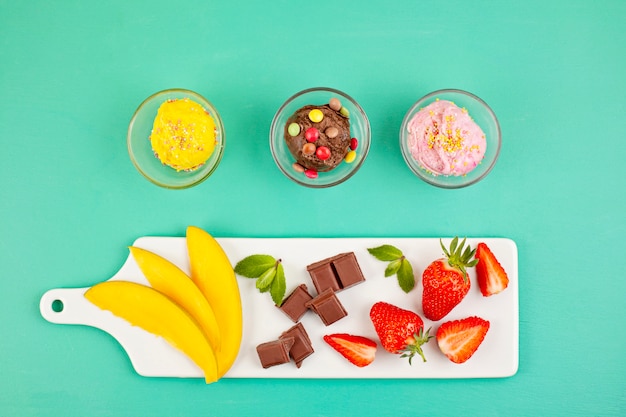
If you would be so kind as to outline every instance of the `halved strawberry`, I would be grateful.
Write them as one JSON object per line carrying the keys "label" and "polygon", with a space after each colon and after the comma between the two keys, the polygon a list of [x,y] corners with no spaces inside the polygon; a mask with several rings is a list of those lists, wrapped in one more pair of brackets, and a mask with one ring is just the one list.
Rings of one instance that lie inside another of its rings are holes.
{"label": "halved strawberry", "polygon": [[477,279],[481,292],[483,296],[489,296],[500,292],[507,288],[509,282],[509,278],[504,269],[499,262],[490,249],[486,244],[481,242],[477,246],[475,257],[478,261],[476,268]]}
{"label": "halved strawberry", "polygon": [[344,333],[337,333],[335,334],[325,335],[323,338],[329,345],[356,366],[361,367],[365,367],[374,361],[377,347],[377,344],[373,341],[365,337],[356,335],[352,335]]}
{"label": "halved strawberry", "polygon": [[476,351],[484,339],[490,326],[490,322],[474,315],[460,320],[451,321],[441,324],[436,334],[436,338],[440,349],[453,363],[462,363],[468,360]]}

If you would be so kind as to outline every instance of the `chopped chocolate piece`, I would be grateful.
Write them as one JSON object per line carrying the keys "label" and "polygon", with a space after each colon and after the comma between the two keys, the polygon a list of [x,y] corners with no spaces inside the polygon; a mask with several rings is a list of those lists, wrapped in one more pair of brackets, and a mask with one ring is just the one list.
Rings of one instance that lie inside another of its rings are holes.
{"label": "chopped chocolate piece", "polygon": [[336,291],[340,290],[339,282],[338,282],[334,271],[330,262],[318,263],[308,266],[307,268],[318,294],[323,292],[324,290],[329,289]]}
{"label": "chopped chocolate piece", "polygon": [[340,282],[342,289],[348,288],[365,281],[365,279],[362,273],[361,269],[353,252],[342,254],[341,258],[339,258],[332,261],[333,266]]}
{"label": "chopped chocolate piece", "polygon": [[318,295],[330,288],[334,291],[339,291],[365,281],[365,279],[355,256],[353,252],[339,254],[312,264],[306,267],[316,288]]}
{"label": "chopped chocolate piece", "polygon": [[283,364],[289,362],[289,352],[295,342],[295,337],[285,337],[274,341],[259,344],[256,349],[263,368],[268,368],[272,366]]}
{"label": "chopped chocolate piece", "polygon": [[325,291],[314,298],[306,304],[306,305],[317,313],[325,325],[328,326],[346,316],[347,316],[347,313],[343,306],[335,294],[331,289],[326,289]]}
{"label": "chopped chocolate piece", "polygon": [[294,323],[298,322],[308,309],[305,304],[313,298],[309,293],[306,284],[302,284],[295,288],[292,292],[283,302],[279,309],[285,313]]}
{"label": "chopped chocolate piece", "polygon": [[311,344],[311,341],[303,325],[299,322],[288,330],[282,333],[279,339],[280,340],[284,338],[294,338],[295,342],[289,351],[289,356],[294,359],[297,367],[300,368],[303,360],[312,354],[314,350]]}

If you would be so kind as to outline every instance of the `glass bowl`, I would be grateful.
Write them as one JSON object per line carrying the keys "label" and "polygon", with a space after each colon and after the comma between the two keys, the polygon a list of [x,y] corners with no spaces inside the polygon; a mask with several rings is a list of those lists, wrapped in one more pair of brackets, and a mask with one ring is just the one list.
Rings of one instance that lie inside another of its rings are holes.
{"label": "glass bowl", "polygon": [[[223,155],[225,143],[225,131],[219,114],[212,104],[206,99],[193,91],[182,89],[169,89],[155,93],[142,102],[135,112],[130,122],[127,137],[128,150],[131,160],[138,171],[151,182],[162,187],[172,189],[184,189],[198,184],[207,179],[217,168]],[[214,120],[216,133],[216,143],[214,151],[206,162],[198,168],[188,171],[179,171],[162,163],[154,154],[150,139],[153,123],[160,105],[171,99],[183,99],[189,98],[202,106]]]}
{"label": "glass bowl", "polygon": [[[314,188],[324,188],[338,185],[353,176],[359,169],[367,157],[370,146],[370,125],[366,114],[359,104],[352,98],[343,92],[330,88],[318,87],[301,91],[286,100],[274,116],[270,130],[270,144],[271,152],[275,162],[284,175],[293,181],[304,186]],[[307,105],[321,105],[328,104],[332,98],[338,99],[343,107],[349,112],[350,138],[356,138],[358,142],[355,159],[349,163],[344,160],[331,170],[317,173],[317,177],[313,178],[308,177],[304,172],[300,172],[294,169],[295,158],[291,153],[284,138],[285,126],[289,118],[299,109]]]}
{"label": "glass bowl", "polygon": [[[437,187],[451,189],[465,187],[476,183],[486,177],[495,165],[499,155],[501,144],[501,133],[499,124],[495,114],[487,104],[477,96],[465,91],[453,89],[443,89],[431,93],[418,100],[407,112],[402,123],[400,131],[400,146],[402,154],[406,163],[413,173],[426,182]],[[409,139],[408,125],[417,112],[437,100],[446,100],[452,102],[462,109],[466,109],[471,118],[475,121],[485,134],[486,144],[485,154],[481,162],[472,170],[466,174],[457,176],[453,175],[437,175],[422,167],[411,154],[408,143]]]}

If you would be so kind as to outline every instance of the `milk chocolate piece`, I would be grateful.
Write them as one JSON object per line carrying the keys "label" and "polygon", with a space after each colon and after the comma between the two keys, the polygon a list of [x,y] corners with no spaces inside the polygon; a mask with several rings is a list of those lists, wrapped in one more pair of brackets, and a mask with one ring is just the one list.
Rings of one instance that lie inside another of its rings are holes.
{"label": "milk chocolate piece", "polygon": [[326,326],[328,326],[348,315],[346,311],[334,292],[330,289],[326,289],[326,290],[314,298],[305,305],[316,312]]}
{"label": "milk chocolate piece", "polygon": [[263,368],[268,368],[272,366],[283,364],[289,362],[289,352],[295,342],[295,338],[291,337],[286,337],[273,341],[260,344],[256,349]]}
{"label": "milk chocolate piece", "polygon": [[314,285],[318,293],[322,293],[325,289],[330,289],[334,291],[339,291],[340,289],[339,283],[336,276],[331,263],[326,260],[308,266],[307,269],[310,275]]}
{"label": "milk chocolate piece", "polygon": [[357,284],[365,280],[359,265],[353,252],[340,254],[311,264],[307,268],[316,289],[319,294],[330,288],[334,291],[339,291]]}
{"label": "milk chocolate piece", "polygon": [[365,279],[362,273],[361,269],[353,252],[343,254],[337,259],[333,260],[332,264],[335,270],[341,286],[343,290],[366,280]]}
{"label": "milk chocolate piece", "polygon": [[312,354],[314,350],[311,344],[311,341],[302,323],[298,323],[280,335],[279,340],[286,338],[294,338],[295,340],[293,345],[289,351],[289,356],[294,359],[297,367],[300,368],[303,360]]}
{"label": "milk chocolate piece", "polygon": [[301,284],[300,286],[296,287],[292,293],[285,299],[279,309],[285,313],[294,323],[298,322],[308,309],[307,305],[305,304],[313,298],[309,293],[306,284]]}

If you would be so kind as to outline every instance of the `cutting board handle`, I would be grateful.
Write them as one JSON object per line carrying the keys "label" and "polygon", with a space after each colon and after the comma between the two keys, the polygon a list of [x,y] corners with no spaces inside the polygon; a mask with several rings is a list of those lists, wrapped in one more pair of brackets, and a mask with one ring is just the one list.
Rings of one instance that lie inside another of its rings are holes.
{"label": "cutting board handle", "polygon": [[88,288],[81,288],[67,289],[61,288],[59,289],[52,289],[43,294],[40,300],[40,313],[47,321],[58,324],[79,324],[97,326],[97,316],[87,314],[95,307],[83,296]]}
{"label": "cutting board handle", "polygon": [[40,314],[49,322],[59,324],[87,325],[103,330],[117,340],[126,352],[136,372],[142,376],[202,377],[202,371],[181,352],[173,348],[163,339],[132,325],[111,313],[100,309],[88,301],[84,296],[87,288],[66,288],[52,289],[43,294],[40,300]]}

